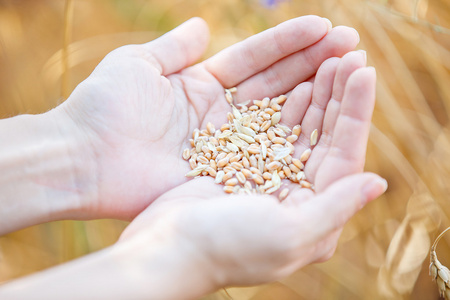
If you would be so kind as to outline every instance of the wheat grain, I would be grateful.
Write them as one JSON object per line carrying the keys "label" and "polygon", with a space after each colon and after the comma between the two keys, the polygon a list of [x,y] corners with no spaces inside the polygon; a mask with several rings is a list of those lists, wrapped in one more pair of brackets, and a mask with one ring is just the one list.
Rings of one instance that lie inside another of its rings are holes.
{"label": "wheat grain", "polygon": [[217,172],[215,178],[215,183],[218,184],[222,183],[223,178],[225,174],[226,173],[222,170],[221,170]]}
{"label": "wheat grain", "polygon": [[298,172],[296,176],[296,180],[300,182],[301,181],[305,179],[306,179],[305,173],[303,171],[299,171],[301,172]]}
{"label": "wheat grain", "polygon": [[225,183],[226,186],[234,186],[238,184],[238,180],[235,178],[232,178],[228,179]]}
{"label": "wheat grain", "polygon": [[186,148],[186,150],[185,148],[182,155],[184,160],[189,160],[190,156],[191,156],[190,151],[190,150]]}
{"label": "wheat grain", "polygon": [[227,193],[233,193],[234,190],[234,186],[224,186],[223,190]]}
{"label": "wheat grain", "polygon": [[[225,89],[225,97],[232,110],[225,115],[229,121],[216,129],[213,123],[208,122],[204,130],[194,129],[192,135],[192,139],[188,139],[192,148],[183,149],[182,157],[189,162],[191,169],[186,175],[187,177],[212,176],[216,184],[224,184],[224,192],[229,193],[247,194],[260,193],[273,194],[281,189],[283,179],[287,179],[301,187],[313,189],[313,185],[307,181],[303,169],[311,153],[311,149],[306,149],[299,159],[293,158],[295,148],[293,144],[298,138],[301,132],[301,126],[297,125],[291,128],[281,124],[281,109],[287,98],[283,95],[271,99],[267,97],[260,100],[253,100],[243,104],[234,104],[233,93],[237,92],[237,88]],[[277,195],[281,201],[287,197],[289,189],[285,188]],[[311,136],[311,146],[315,138]]]}
{"label": "wheat grain", "polygon": [[246,180],[246,176],[241,172],[237,172],[236,175],[237,180],[242,184],[245,184]]}
{"label": "wheat grain", "polygon": [[267,97],[266,97],[262,100],[260,108],[262,109],[266,109],[269,105],[270,103],[270,99]]}
{"label": "wheat grain", "polygon": [[271,141],[276,144],[284,144],[286,143],[286,139],[285,139],[281,137],[276,137],[271,140]]}
{"label": "wheat grain", "polygon": [[311,133],[310,140],[310,145],[313,146],[317,144],[318,134],[318,130],[316,129]]}
{"label": "wheat grain", "polygon": [[278,187],[278,189],[281,185],[281,180],[279,175],[277,171],[275,170],[272,174],[272,179],[271,179],[273,183],[274,187]]}
{"label": "wheat grain", "polygon": [[279,197],[280,201],[283,201],[287,196],[289,192],[289,190],[290,189],[286,188],[284,189],[280,192]]}
{"label": "wheat grain", "polygon": [[280,128],[275,128],[272,130],[276,133],[275,134],[281,137],[286,137],[286,133]]}
{"label": "wheat grain", "polygon": [[287,100],[287,97],[285,95],[281,95],[276,99],[276,103],[281,105],[282,104]]}
{"label": "wheat grain", "polygon": [[278,124],[281,118],[281,112],[278,112],[274,113],[271,117],[271,124],[272,126]]}
{"label": "wheat grain", "polygon": [[300,136],[301,130],[301,126],[299,125],[295,125],[292,130],[292,134],[298,136]]}
{"label": "wheat grain", "polygon": [[226,172],[222,179],[222,182],[225,182],[233,177],[234,173],[232,172]]}
{"label": "wheat grain", "polygon": [[261,185],[263,185],[265,182],[261,175],[257,174],[254,174],[253,176],[253,180],[256,184]]}
{"label": "wheat grain", "polygon": [[312,184],[309,182],[305,180],[300,180],[300,182],[299,182],[301,187],[306,188],[312,188]]}
{"label": "wheat grain", "polygon": [[286,166],[283,166],[283,171],[285,175],[289,178],[292,174],[292,172],[290,168]]}
{"label": "wheat grain", "polygon": [[307,161],[309,158],[311,154],[311,149],[307,148],[309,149],[307,149],[301,154],[300,161],[303,162]]}
{"label": "wheat grain", "polygon": [[298,136],[294,134],[289,136],[285,139],[289,142],[292,143],[294,143],[298,138]]}

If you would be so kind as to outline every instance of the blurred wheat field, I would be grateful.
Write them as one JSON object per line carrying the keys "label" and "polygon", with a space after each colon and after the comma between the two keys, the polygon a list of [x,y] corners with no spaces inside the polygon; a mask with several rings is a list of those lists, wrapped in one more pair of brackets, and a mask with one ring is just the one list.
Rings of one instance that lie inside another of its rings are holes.
{"label": "blurred wheat field", "polygon": [[[226,289],[203,299],[250,299],[254,300],[293,299],[439,299],[436,286],[428,275],[429,249],[437,234],[450,225],[450,84],[450,2],[446,0],[377,0],[369,1],[301,0],[282,1],[270,7],[256,0],[200,1],[173,0],[159,1],[133,0],[126,1],[114,0],[40,0],[0,0],[0,118],[26,113],[41,113],[59,104],[85,78],[108,52],[121,45],[148,42],[193,16],[200,16],[209,23],[212,36],[206,58],[227,46],[288,19],[302,15],[315,14],[329,18],[334,25],[347,25],[357,29],[362,37],[358,48],[367,50],[368,64],[376,67],[378,76],[377,101],[368,149],[366,170],[378,173],[389,181],[389,190],[385,195],[362,210],[346,226],[334,257],[326,263],[311,265],[276,283],[255,287]],[[0,283],[44,269],[103,248],[115,242],[127,223],[114,220],[99,220],[86,222],[64,221],[39,225],[0,237]],[[450,267],[450,234],[443,237],[437,250],[440,261]]]}

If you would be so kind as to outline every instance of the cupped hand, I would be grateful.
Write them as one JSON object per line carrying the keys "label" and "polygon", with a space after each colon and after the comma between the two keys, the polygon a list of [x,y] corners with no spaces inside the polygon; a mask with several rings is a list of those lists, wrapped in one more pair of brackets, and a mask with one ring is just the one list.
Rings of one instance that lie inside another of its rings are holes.
{"label": "cupped hand", "polygon": [[288,21],[236,44],[200,63],[193,65],[204,53],[208,39],[208,29],[203,20],[195,17],[163,36],[147,44],[125,46],[109,53],[88,78],[77,87],[70,97],[59,109],[69,116],[88,138],[95,166],[96,194],[92,203],[86,203],[90,216],[131,219],[163,193],[186,181],[184,175],[189,169],[188,165],[181,157],[182,150],[189,146],[188,141],[194,128],[204,128],[209,120],[219,127],[226,119],[226,112],[230,109],[224,98],[223,88],[238,86],[236,98],[242,100],[276,96],[289,92],[300,83],[312,78],[321,64],[330,57],[340,57],[355,47],[360,40],[355,30],[342,26],[331,29],[327,20],[314,16],[305,16]]}
{"label": "cupped hand", "polygon": [[217,286],[257,284],[278,279],[309,263],[328,259],[334,252],[340,232],[346,221],[368,202],[383,193],[387,187],[386,182],[375,174],[361,173],[364,165],[366,147],[375,97],[375,70],[365,67],[366,61],[365,53],[361,51],[347,53],[343,58],[330,58],[321,65],[315,77],[298,85],[290,94],[282,111],[282,118],[287,125],[302,124],[303,133],[294,145],[297,149],[293,156],[299,156],[303,150],[310,147],[309,135],[315,128],[321,132],[319,140],[305,166],[306,178],[316,185],[316,193],[309,189],[300,189],[297,183],[290,186],[291,192],[281,204],[276,197],[267,195],[242,195],[224,196],[221,186],[215,185],[212,178],[206,177],[195,179],[168,192],[159,198],[132,222],[122,235],[121,243],[131,238],[144,239],[148,230],[157,231],[198,250],[199,256],[207,257],[204,269],[207,276],[216,278]]}
{"label": "cupped hand", "polygon": [[[337,240],[335,232],[341,230],[347,220],[368,202],[382,194],[386,188],[386,182],[375,174],[365,173],[352,175],[336,181],[320,193],[314,194],[310,189],[304,189],[291,194],[281,204],[275,197],[266,195],[224,195],[220,186],[214,184],[212,179],[203,177],[184,184],[164,194],[135,219],[124,232],[118,245],[133,241],[142,246],[132,251],[144,254],[139,256],[142,260],[140,264],[145,265],[145,251],[161,242],[176,245],[176,249],[170,252],[174,261],[182,261],[183,269],[195,271],[195,276],[202,278],[204,282],[213,285],[207,289],[212,290],[227,286],[262,284],[280,279],[289,275],[299,268],[311,263],[329,258],[336,246]],[[190,274],[177,274],[178,277],[189,281]],[[150,232],[158,232],[156,241]]]}

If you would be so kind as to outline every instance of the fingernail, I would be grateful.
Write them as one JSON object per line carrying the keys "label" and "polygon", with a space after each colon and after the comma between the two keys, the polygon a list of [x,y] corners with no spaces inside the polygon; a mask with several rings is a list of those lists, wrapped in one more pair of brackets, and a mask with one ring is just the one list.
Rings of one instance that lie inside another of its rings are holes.
{"label": "fingernail", "polygon": [[357,36],[358,40],[357,44],[358,43],[360,42],[360,37],[358,31],[356,29],[352,28],[355,32]]}
{"label": "fingernail", "polygon": [[366,66],[368,67],[364,67],[367,69],[372,71],[370,72],[373,72],[376,77],[376,71],[375,67],[371,66]]}
{"label": "fingernail", "polygon": [[367,54],[365,50],[357,50],[360,54],[361,52],[362,57],[363,56],[365,63],[367,63]]}
{"label": "fingernail", "polygon": [[388,186],[388,184],[386,180],[380,177],[373,178],[375,179],[370,180],[364,185],[362,189],[363,197],[363,203],[362,204],[363,206],[369,202],[373,200],[382,194],[387,190]]}
{"label": "fingernail", "polygon": [[330,20],[326,18],[323,18],[323,19],[327,24],[328,31],[327,29],[328,33],[332,28],[332,24]]}

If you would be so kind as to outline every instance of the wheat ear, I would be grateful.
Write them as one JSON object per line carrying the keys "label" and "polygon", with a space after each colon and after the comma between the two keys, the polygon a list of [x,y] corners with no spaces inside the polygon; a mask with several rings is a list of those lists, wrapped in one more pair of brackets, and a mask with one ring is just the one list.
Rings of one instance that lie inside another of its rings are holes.
{"label": "wheat ear", "polygon": [[438,286],[439,292],[441,296],[445,297],[445,299],[450,300],[450,270],[445,266],[440,263],[437,257],[436,250],[437,245],[439,241],[442,237],[450,228],[449,227],[441,233],[436,239],[431,248],[430,253],[430,261],[429,272],[433,280],[435,280]]}

